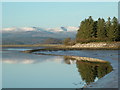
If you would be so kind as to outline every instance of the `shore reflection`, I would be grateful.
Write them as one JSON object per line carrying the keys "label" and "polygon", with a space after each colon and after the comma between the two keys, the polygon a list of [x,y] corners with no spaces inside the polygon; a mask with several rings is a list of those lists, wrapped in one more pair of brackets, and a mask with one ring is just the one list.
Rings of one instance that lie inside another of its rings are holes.
{"label": "shore reflection", "polygon": [[82,80],[86,82],[86,84],[90,84],[90,83],[95,81],[96,78],[100,79],[101,78],[112,71],[113,70],[112,67],[109,62],[105,61],[107,62],[93,62],[85,60],[80,60],[82,59],[78,60],[74,59],[76,58],[70,57],[64,57],[65,63],[67,64],[71,64],[71,59],[73,63],[74,62],[76,61],[76,66],[78,69],[78,71],[82,79]]}

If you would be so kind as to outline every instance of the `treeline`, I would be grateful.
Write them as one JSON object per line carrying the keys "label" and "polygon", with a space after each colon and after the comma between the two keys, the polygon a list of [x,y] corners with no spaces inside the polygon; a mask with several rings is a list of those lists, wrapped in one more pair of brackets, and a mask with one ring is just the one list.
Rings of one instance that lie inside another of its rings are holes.
{"label": "treeline", "polygon": [[82,21],[79,28],[77,32],[76,38],[76,42],[78,43],[81,42],[99,42],[114,41],[120,41],[120,24],[118,23],[118,19],[115,17],[114,16],[111,20],[110,16],[106,22],[103,18],[100,18],[96,21],[93,20],[91,16],[89,18]]}

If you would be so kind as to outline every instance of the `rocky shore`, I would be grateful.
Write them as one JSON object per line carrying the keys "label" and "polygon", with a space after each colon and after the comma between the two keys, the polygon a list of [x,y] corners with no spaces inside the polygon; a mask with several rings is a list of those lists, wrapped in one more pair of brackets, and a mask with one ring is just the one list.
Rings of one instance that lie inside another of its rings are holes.
{"label": "rocky shore", "polygon": [[93,42],[95,43],[91,43],[83,44],[78,43],[70,47],[77,48],[119,48],[120,46],[120,42],[112,43],[101,42],[99,43]]}

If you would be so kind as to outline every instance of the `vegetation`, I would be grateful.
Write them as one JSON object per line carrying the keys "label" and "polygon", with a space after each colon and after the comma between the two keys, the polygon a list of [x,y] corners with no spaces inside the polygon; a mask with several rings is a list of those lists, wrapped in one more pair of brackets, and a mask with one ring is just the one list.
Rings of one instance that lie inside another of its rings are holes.
{"label": "vegetation", "polygon": [[118,23],[118,19],[115,17],[114,16],[112,20],[111,20],[110,16],[106,22],[103,18],[100,18],[96,21],[93,20],[91,16],[89,18],[82,21],[78,30],[76,37],[76,41],[77,43],[81,42],[85,43],[86,41],[86,43],[91,42],[102,42],[111,41],[109,42],[114,41],[120,41],[120,24]]}
{"label": "vegetation", "polygon": [[107,62],[96,62],[84,60],[77,60],[77,59],[66,56],[64,56],[64,62],[67,64],[71,64],[70,60],[71,61],[72,59],[72,61],[76,60],[76,65],[78,69],[79,74],[80,73],[82,80],[86,82],[86,84],[90,84],[90,83],[95,81],[96,78],[100,79],[101,78],[112,71],[113,69],[111,65],[110,64],[112,63],[105,61]]}
{"label": "vegetation", "polygon": [[112,71],[113,70],[111,65],[109,64],[111,63],[99,63],[101,62],[97,63],[93,63],[87,62],[77,61],[76,63],[78,70],[78,71],[80,74],[83,80],[88,84],[90,84],[92,81],[93,83],[96,78],[101,78]]}
{"label": "vegetation", "polygon": [[74,45],[75,44],[75,40],[72,40],[71,38],[67,38],[63,40],[63,44],[66,45]]}
{"label": "vegetation", "polygon": [[53,38],[49,38],[43,41],[45,42],[42,43],[47,44],[62,44],[62,40]]}
{"label": "vegetation", "polygon": [[[46,45],[43,45],[43,44],[62,44],[63,43],[64,45],[67,45],[70,46],[71,45],[72,46],[72,45],[75,45],[76,43],[89,43],[89,42],[114,42],[114,41],[120,41],[120,24],[118,23],[118,19],[116,17],[114,17],[112,19],[110,17],[108,17],[108,20],[106,21],[103,18],[100,18],[98,20],[95,21],[95,20],[92,19],[92,16],[89,16],[89,18],[84,20],[80,23],[80,26],[77,32],[75,40],[71,39],[70,37],[69,38],[66,38],[63,40],[63,39],[49,38],[49,37],[21,37],[21,38],[20,37],[14,38],[14,37],[10,39],[7,38],[3,38],[3,40],[2,40],[2,45],[3,45],[3,47],[9,47],[9,46],[11,47],[11,46],[14,47],[14,46],[16,47],[19,46],[20,47],[20,46],[36,46],[36,44],[39,44],[39,45],[37,45],[38,46],[40,45],[41,46],[40,44],[42,44],[42,46],[46,46]],[[47,45],[48,47],[49,45]],[[30,44],[32,44],[30,45]]]}

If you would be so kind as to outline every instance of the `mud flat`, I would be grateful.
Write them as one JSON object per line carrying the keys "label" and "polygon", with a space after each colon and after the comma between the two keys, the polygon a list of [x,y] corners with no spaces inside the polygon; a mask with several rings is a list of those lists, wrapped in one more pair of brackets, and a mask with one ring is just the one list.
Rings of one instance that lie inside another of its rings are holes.
{"label": "mud flat", "polygon": [[[96,59],[83,57],[75,56],[67,56],[67,57],[72,59],[75,60],[73,59],[79,60],[90,61],[97,62],[95,61],[100,62],[98,61],[102,62],[106,62],[106,61],[110,62],[113,68],[113,71],[103,77],[96,82],[92,83],[88,85],[86,85],[82,88],[118,88],[118,77],[119,79],[118,74],[118,58],[114,59],[114,56],[116,54],[110,55],[109,56],[105,55],[103,56],[105,57],[97,56],[96,57],[101,59]],[[66,50],[81,50],[79,49],[73,48],[75,49],[71,48],[73,49],[69,48],[46,48],[44,49],[34,50],[30,51],[32,50],[23,51],[29,53],[30,53],[38,51],[51,51]],[[49,54],[39,53],[35,53],[37,54],[50,55],[55,55],[53,54]],[[64,55],[56,55],[59,56],[66,56]],[[117,57],[120,57],[117,55],[116,53]],[[88,56],[91,57],[93,56]]]}

